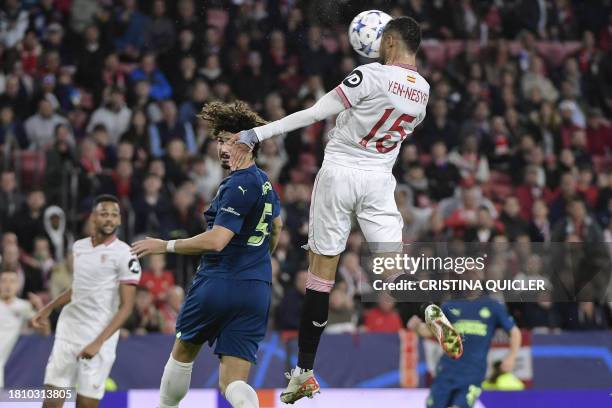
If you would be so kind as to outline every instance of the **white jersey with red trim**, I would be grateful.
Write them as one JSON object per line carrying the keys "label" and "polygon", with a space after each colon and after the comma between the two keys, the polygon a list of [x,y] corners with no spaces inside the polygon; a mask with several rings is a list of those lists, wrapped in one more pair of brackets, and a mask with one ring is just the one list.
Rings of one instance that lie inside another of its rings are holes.
{"label": "white jersey with red trim", "polygon": [[[94,340],[109,323],[117,312],[120,301],[119,284],[139,284],[141,275],[141,267],[137,258],[131,254],[129,245],[116,238],[94,247],[91,237],[76,241],[73,246],[74,270],[71,301],[62,309],[57,325],[56,338],[84,346]],[[117,342],[119,331],[106,341]]]}
{"label": "white jersey with red trim", "polygon": [[417,72],[415,67],[408,65],[385,65],[378,63],[371,63],[357,67],[335,89],[347,109],[338,115],[335,126],[329,133],[329,140],[325,152],[325,160],[344,166],[368,170],[391,172],[399,151],[399,146],[425,118],[430,87],[427,81]]}

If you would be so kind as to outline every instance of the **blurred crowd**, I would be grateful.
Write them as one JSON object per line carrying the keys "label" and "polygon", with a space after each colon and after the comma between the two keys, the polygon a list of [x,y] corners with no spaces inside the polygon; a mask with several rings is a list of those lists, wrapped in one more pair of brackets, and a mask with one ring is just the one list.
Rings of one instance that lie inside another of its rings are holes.
{"label": "blurred crowd", "polygon": [[[393,15],[410,15],[422,23],[425,43],[443,48],[446,40],[463,40],[460,51],[440,64],[429,61],[426,51],[418,54],[418,70],[432,85],[427,117],[402,148],[394,172],[398,182],[396,200],[405,222],[404,241],[553,242],[612,243],[612,17],[610,1],[532,0],[400,0],[396,1],[170,0],[3,0],[0,16],[0,220],[2,269],[18,271],[20,297],[35,293],[44,300],[55,296],[72,284],[71,243],[90,232],[87,220],[93,198],[100,193],[113,193],[121,200],[124,219],[120,235],[127,243],[145,235],[171,239],[188,237],[204,231],[202,214],[224,176],[209,129],[195,115],[206,101],[243,99],[270,122],[307,107],[338,84],[356,66],[370,61],[360,59],[348,43],[347,26],[353,16],[365,9],[379,8]],[[274,292],[271,326],[281,330],[297,330],[307,271],[306,253],[299,247],[306,242],[311,189],[334,118],[262,143],[257,164],[267,171],[281,197],[285,225],[273,262]],[[364,304],[359,299],[368,290],[358,254],[364,239],[357,230],[351,234],[330,299],[329,333],[363,329],[382,332],[397,331],[419,306],[381,298],[378,303]],[[125,328],[125,333],[174,332],[175,319],[198,262],[197,257],[153,256],[144,261],[145,270],[134,313]],[[561,308],[544,301],[512,309],[521,327],[599,329],[611,327],[610,306],[604,301],[565,304]],[[539,51],[541,43],[574,44],[574,51],[558,61]],[[514,275],[529,274],[539,263],[531,257],[513,270]],[[499,265],[521,256],[508,255]]]}

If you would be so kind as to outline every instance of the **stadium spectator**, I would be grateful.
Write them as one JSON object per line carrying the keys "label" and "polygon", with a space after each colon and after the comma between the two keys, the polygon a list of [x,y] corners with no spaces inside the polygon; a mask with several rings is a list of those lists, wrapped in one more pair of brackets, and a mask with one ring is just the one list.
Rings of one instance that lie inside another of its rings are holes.
{"label": "stadium spectator", "polygon": [[54,142],[46,152],[45,185],[45,193],[50,204],[61,204],[63,191],[65,188],[65,181],[68,177],[70,172],[77,164],[76,159],[75,142],[68,126],[63,124],[59,124],[55,127],[54,136]]}
{"label": "stadium spectator", "polygon": [[175,40],[175,27],[171,19],[166,16],[166,2],[162,0],[154,0],[152,6],[152,17],[146,26],[144,34],[144,42],[148,49],[158,54],[168,51],[174,44]]}
{"label": "stadium spectator", "polygon": [[149,134],[151,151],[152,157],[161,157],[164,153],[167,146],[173,138],[179,139],[183,141],[191,154],[195,153],[197,148],[195,140],[195,136],[190,122],[182,123],[178,120],[176,104],[172,100],[168,100],[161,103],[162,115],[162,120],[158,123],[149,127]]}
{"label": "stadium spectator", "polygon": [[165,268],[166,264],[164,255],[158,254],[149,257],[149,267],[143,271],[140,283],[140,285],[148,290],[153,297],[155,303],[158,307],[168,300],[169,294],[174,285],[174,277],[170,271]]}
{"label": "stadium spectator", "polygon": [[[132,82],[136,82],[145,80],[150,83],[150,91],[149,96],[154,99],[152,100],[161,101],[168,99],[172,94],[172,89],[165,76],[156,66],[156,59],[155,55],[151,53],[147,53],[142,58],[140,67],[131,72],[130,79]],[[133,2],[133,0],[125,0],[128,2]]]}
{"label": "stadium spectator", "polygon": [[13,107],[9,105],[0,106],[0,146],[9,145],[16,145],[24,149],[28,144],[22,122],[15,117]]}
{"label": "stadium spectator", "polygon": [[162,316],[158,309],[154,306],[153,295],[145,288],[139,287],[136,295],[135,306],[131,315],[127,320],[124,326],[130,332],[134,334],[140,335],[159,332],[162,330],[163,326]]}
{"label": "stadium spectator", "polygon": [[48,97],[42,97],[38,103],[38,110],[36,114],[30,117],[25,121],[24,126],[30,149],[39,150],[45,150],[53,143],[53,139],[55,127],[59,124],[67,125],[68,121],[62,116],[56,113],[55,108]]}
{"label": "stadium spectator", "polygon": [[45,230],[43,220],[44,208],[46,204],[46,200],[43,190],[35,189],[28,193],[26,200],[26,205],[21,208],[9,222],[6,230],[15,232],[19,239],[21,247],[28,253],[32,253],[35,237],[40,236],[45,236]]}
{"label": "stadium spectator", "polygon": [[511,196],[506,198],[503,209],[499,217],[500,222],[503,224],[505,233],[511,241],[514,241],[519,235],[527,233],[528,227],[528,223],[520,216],[521,210],[520,203],[516,197]]}
{"label": "stadium spectator", "polygon": [[8,270],[16,272],[18,280],[17,287],[17,295],[22,298],[26,298],[31,293],[41,293],[44,287],[43,278],[39,269],[35,269],[20,261],[20,250],[16,244],[8,244],[3,246],[2,257],[2,263],[0,267],[3,271]]}
{"label": "stadium spectator", "polygon": [[130,123],[131,111],[126,105],[123,91],[117,87],[113,87],[108,92],[104,104],[94,111],[87,127],[87,131],[90,132],[98,125],[103,125],[109,134],[109,143],[114,145],[117,144],[122,134],[127,131]]}
{"label": "stadium spectator", "polygon": [[276,330],[297,330],[299,325],[301,309],[306,291],[306,281],[308,273],[306,270],[302,270],[295,273],[293,286],[288,288],[276,311],[276,315],[274,320]]}
{"label": "stadium spectator", "polygon": [[385,294],[380,294],[377,305],[364,313],[364,329],[370,332],[385,333],[395,333],[404,328],[399,314],[395,308],[395,301],[390,297]]}
{"label": "stadium spectator", "polygon": [[430,195],[433,200],[438,201],[453,195],[455,189],[459,184],[461,176],[456,166],[449,161],[447,151],[447,145],[441,140],[434,142],[431,148],[432,162],[426,167],[425,172],[429,183]]}
{"label": "stadium spectator", "polygon": [[185,294],[183,288],[179,286],[173,286],[168,291],[167,301],[160,306],[160,311],[163,322],[162,332],[168,334],[174,334],[176,330],[176,322],[178,314],[183,303]]}
{"label": "stadium spectator", "polygon": [[356,321],[355,304],[353,298],[348,293],[348,289],[345,282],[340,282],[335,285],[334,289],[330,292],[329,312],[326,329],[328,334],[350,332],[354,332],[356,328]]}
{"label": "stadium spectator", "polygon": [[488,208],[484,207],[479,207],[477,214],[477,221],[475,225],[467,229],[464,236],[464,240],[467,242],[491,242],[495,236],[499,233],[499,231],[495,224],[495,222]]}
{"label": "stadium spectator", "polygon": [[18,213],[25,201],[23,196],[18,189],[15,171],[8,170],[1,173],[0,178],[0,229],[5,230],[12,222],[14,216]]}
{"label": "stadium spectator", "polygon": [[157,174],[148,174],[145,178],[143,184],[143,193],[137,196],[133,204],[136,215],[135,226],[135,234],[148,233],[153,233],[159,229],[161,225],[161,221],[166,215],[169,210],[169,203],[167,197],[162,194],[162,180]]}

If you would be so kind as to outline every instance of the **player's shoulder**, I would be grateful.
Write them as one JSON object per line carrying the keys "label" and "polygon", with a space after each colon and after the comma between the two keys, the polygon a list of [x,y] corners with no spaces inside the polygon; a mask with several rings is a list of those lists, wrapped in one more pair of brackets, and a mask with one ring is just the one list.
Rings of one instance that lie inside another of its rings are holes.
{"label": "player's shoulder", "polygon": [[[229,178],[225,184],[226,188],[237,189],[244,193],[243,189],[251,188],[253,193],[257,189],[261,188],[263,176],[265,173],[260,172],[260,169],[255,166],[250,168],[241,170],[233,173]],[[266,181],[268,176],[265,176]]]}
{"label": "player's shoulder", "polygon": [[351,72],[342,82],[343,85],[349,88],[355,88],[363,82],[373,82],[378,80],[380,76],[384,71],[384,66],[377,62],[356,66]]}
{"label": "player's shoulder", "polygon": [[86,237],[81,239],[77,240],[73,243],[73,251],[78,250],[85,249],[92,246],[91,239],[91,237]]}
{"label": "player's shoulder", "polygon": [[360,69],[364,71],[373,72],[377,72],[382,71],[385,69],[385,65],[382,64],[378,62],[371,62],[373,63],[364,64],[357,67],[356,69]]}
{"label": "player's shoulder", "polygon": [[362,80],[375,81],[379,80],[384,74],[387,67],[379,62],[371,62],[373,63],[364,64],[357,67],[353,70],[351,74],[360,75]]}
{"label": "player's shoulder", "polygon": [[115,238],[109,245],[112,249],[112,250],[118,254],[123,255],[127,255],[125,254],[131,255],[131,248],[129,244],[123,241],[118,238]]}

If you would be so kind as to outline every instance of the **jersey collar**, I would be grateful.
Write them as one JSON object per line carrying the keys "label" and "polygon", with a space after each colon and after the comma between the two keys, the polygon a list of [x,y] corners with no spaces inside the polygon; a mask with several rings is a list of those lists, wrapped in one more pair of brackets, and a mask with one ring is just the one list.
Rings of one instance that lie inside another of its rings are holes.
{"label": "jersey collar", "polygon": [[252,165],[246,168],[233,171],[232,173],[231,171],[231,175],[244,171],[254,171],[256,168],[257,167],[255,163],[252,164]]}
{"label": "jersey collar", "polygon": [[[117,238],[117,237],[118,236],[114,235],[108,239],[101,244],[97,245],[97,246],[101,245],[105,245],[107,247],[111,245]],[[94,244],[93,237],[90,237],[90,243],[93,248],[97,247]]]}
{"label": "jersey collar", "polygon": [[408,64],[395,63],[397,64],[391,64],[392,66],[396,66],[410,70],[417,72],[418,72],[416,66]]}

